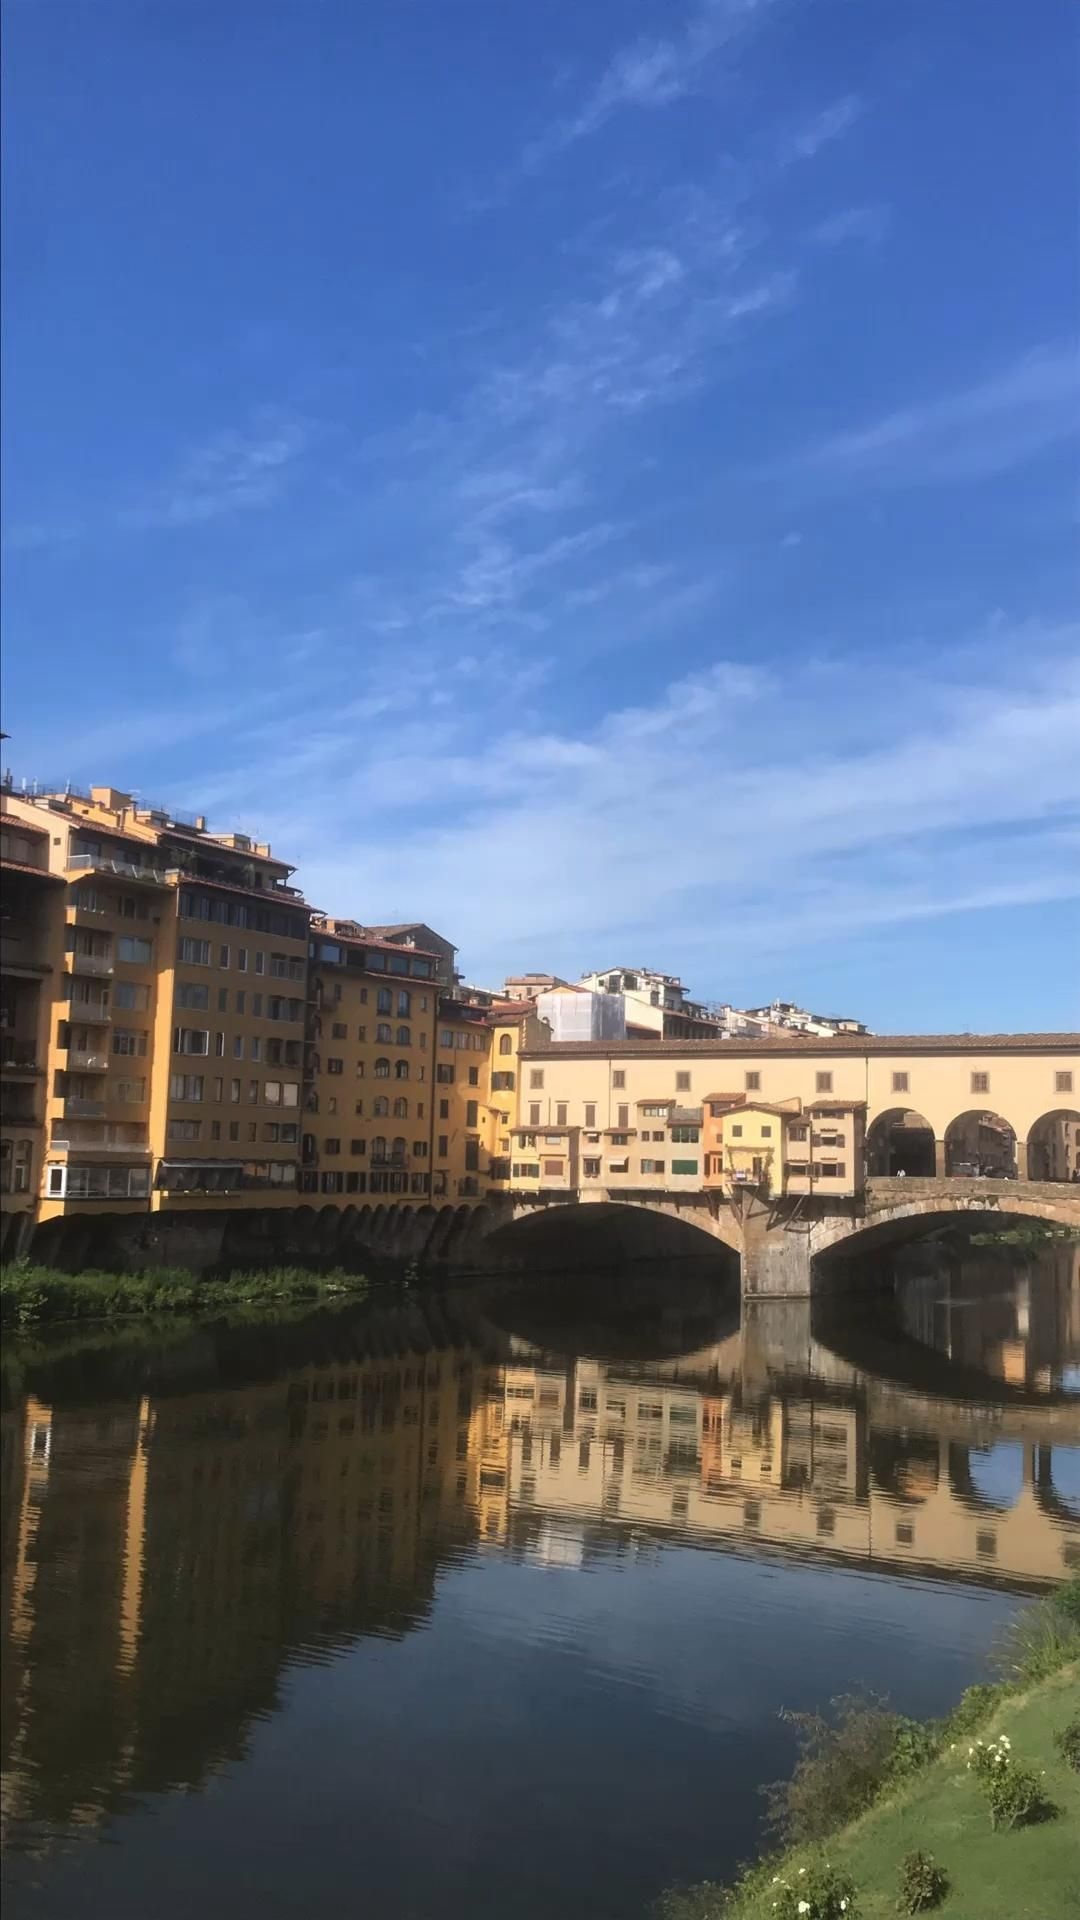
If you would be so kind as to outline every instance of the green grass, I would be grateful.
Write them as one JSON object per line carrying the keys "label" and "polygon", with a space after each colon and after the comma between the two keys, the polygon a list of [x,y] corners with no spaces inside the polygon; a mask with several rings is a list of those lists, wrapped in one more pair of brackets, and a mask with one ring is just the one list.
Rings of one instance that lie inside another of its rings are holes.
{"label": "green grass", "polygon": [[367,1279],[338,1270],[322,1275],[295,1266],[231,1274],[220,1279],[196,1275],[185,1269],[167,1268],[120,1275],[96,1271],[70,1274],[20,1261],[0,1269],[0,1324],[23,1330],[46,1322],[112,1318],[170,1313],[196,1314],[213,1312],[227,1306],[323,1300],[366,1291]]}

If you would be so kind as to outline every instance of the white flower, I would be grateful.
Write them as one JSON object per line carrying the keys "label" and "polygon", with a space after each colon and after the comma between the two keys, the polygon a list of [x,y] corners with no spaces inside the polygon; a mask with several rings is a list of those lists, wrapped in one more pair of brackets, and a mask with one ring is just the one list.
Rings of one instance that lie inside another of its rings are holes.
{"label": "white flower", "polygon": [[798,1871],[800,1876],[805,1874],[806,1870],[805,1867],[800,1867]]}
{"label": "white flower", "polygon": [[797,1911],[801,1914],[810,1912],[810,1906],[808,1901],[799,1901],[797,1907]]}
{"label": "white flower", "polygon": [[839,1904],[841,1913],[847,1910],[848,1902],[846,1898],[842,1898]]}

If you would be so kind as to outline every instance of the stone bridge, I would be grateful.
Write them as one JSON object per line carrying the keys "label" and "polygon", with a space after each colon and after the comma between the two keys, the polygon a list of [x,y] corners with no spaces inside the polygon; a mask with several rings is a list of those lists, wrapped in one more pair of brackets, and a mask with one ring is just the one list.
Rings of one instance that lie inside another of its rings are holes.
{"label": "stone bridge", "polygon": [[906,1178],[902,1176],[869,1179],[861,1196],[840,1201],[803,1197],[768,1200],[746,1191],[729,1199],[718,1193],[620,1196],[618,1202],[582,1201],[574,1194],[492,1203],[490,1231],[495,1237],[489,1251],[523,1252],[532,1222],[541,1219],[560,1227],[560,1241],[603,1225],[614,1234],[616,1249],[629,1257],[672,1252],[672,1241],[660,1231],[660,1222],[679,1223],[685,1252],[693,1252],[693,1238],[708,1235],[740,1258],[743,1297],[809,1297],[817,1291],[826,1261],[858,1258],[878,1247],[957,1227],[986,1230],[1028,1222],[1080,1230],[1080,1185],[987,1178]]}

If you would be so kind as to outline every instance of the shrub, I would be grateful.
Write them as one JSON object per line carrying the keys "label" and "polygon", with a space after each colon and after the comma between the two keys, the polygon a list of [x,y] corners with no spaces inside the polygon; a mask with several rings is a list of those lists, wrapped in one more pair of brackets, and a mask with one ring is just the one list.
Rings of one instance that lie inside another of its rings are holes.
{"label": "shrub", "polygon": [[842,1696],[832,1702],[835,1718],[832,1723],[816,1713],[787,1715],[798,1730],[801,1752],[790,1780],[777,1782],[765,1789],[768,1801],[768,1824],[787,1846],[820,1841],[863,1811],[891,1777],[899,1730],[910,1725],[882,1707],[880,1701],[861,1696]]}
{"label": "shrub", "polygon": [[1066,1763],[1072,1770],[1080,1772],[1080,1716],[1076,1716],[1056,1736],[1055,1743]]}
{"label": "shrub", "polygon": [[940,1731],[935,1722],[923,1723],[904,1718],[898,1720],[895,1726],[892,1752],[889,1763],[889,1777],[894,1780],[906,1779],[926,1765],[937,1753],[940,1743]]}
{"label": "shrub", "polygon": [[992,1826],[1010,1828],[1030,1823],[1042,1816],[1045,1806],[1040,1775],[1012,1758],[1011,1743],[1006,1735],[1000,1735],[997,1740],[989,1744],[979,1741],[969,1748],[968,1767],[976,1776],[989,1803]]}
{"label": "shrub", "polygon": [[899,1911],[912,1914],[931,1909],[939,1904],[948,1886],[947,1876],[937,1863],[932,1854],[917,1850],[906,1855],[901,1864],[897,1905]]}
{"label": "shrub", "polygon": [[1008,1630],[999,1646],[997,1656],[999,1668],[1007,1679],[1018,1685],[1032,1685],[1050,1676],[1080,1656],[1080,1576],[1075,1576],[1041,1600],[1021,1612]]}
{"label": "shrub", "polygon": [[670,1889],[664,1892],[656,1902],[653,1910],[657,1920],[723,1920],[723,1916],[730,1911],[731,1893],[720,1886],[710,1882],[703,1882],[695,1885]]}
{"label": "shrub", "polygon": [[856,1913],[854,1884],[849,1877],[825,1861],[802,1867],[786,1875],[776,1875],[772,1882],[772,1908],[777,1920],[855,1920]]}
{"label": "shrub", "polygon": [[980,1683],[966,1689],[947,1720],[945,1729],[947,1734],[960,1735],[966,1734],[984,1721],[1005,1696],[1006,1692],[1005,1686]]}

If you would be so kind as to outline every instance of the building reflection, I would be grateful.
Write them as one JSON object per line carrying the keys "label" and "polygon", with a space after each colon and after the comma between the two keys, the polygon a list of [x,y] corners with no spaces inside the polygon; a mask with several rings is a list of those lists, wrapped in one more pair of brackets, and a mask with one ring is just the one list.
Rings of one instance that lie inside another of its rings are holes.
{"label": "building reflection", "polygon": [[[662,1540],[1033,1590],[1080,1565],[1080,1510],[1064,1469],[1080,1445],[1080,1409],[1074,1404],[951,1405],[824,1359],[798,1372],[786,1352],[727,1338],[678,1364],[565,1356],[513,1341],[413,1336],[373,1315],[363,1329],[256,1380],[150,1392],[91,1406],[24,1392],[3,1416],[3,1822],[18,1844],[98,1825],[134,1795],[200,1783],[243,1750],[254,1721],[274,1711],[289,1660],[325,1658],[358,1635],[401,1636],[424,1625],[443,1571],[471,1553],[496,1550],[572,1565]],[[999,1354],[1021,1337],[1019,1295],[1007,1334],[995,1322],[978,1351]],[[1034,1332],[1022,1377],[1038,1383],[1046,1361]],[[1068,1340],[1076,1331],[1075,1286],[1060,1308]]]}

